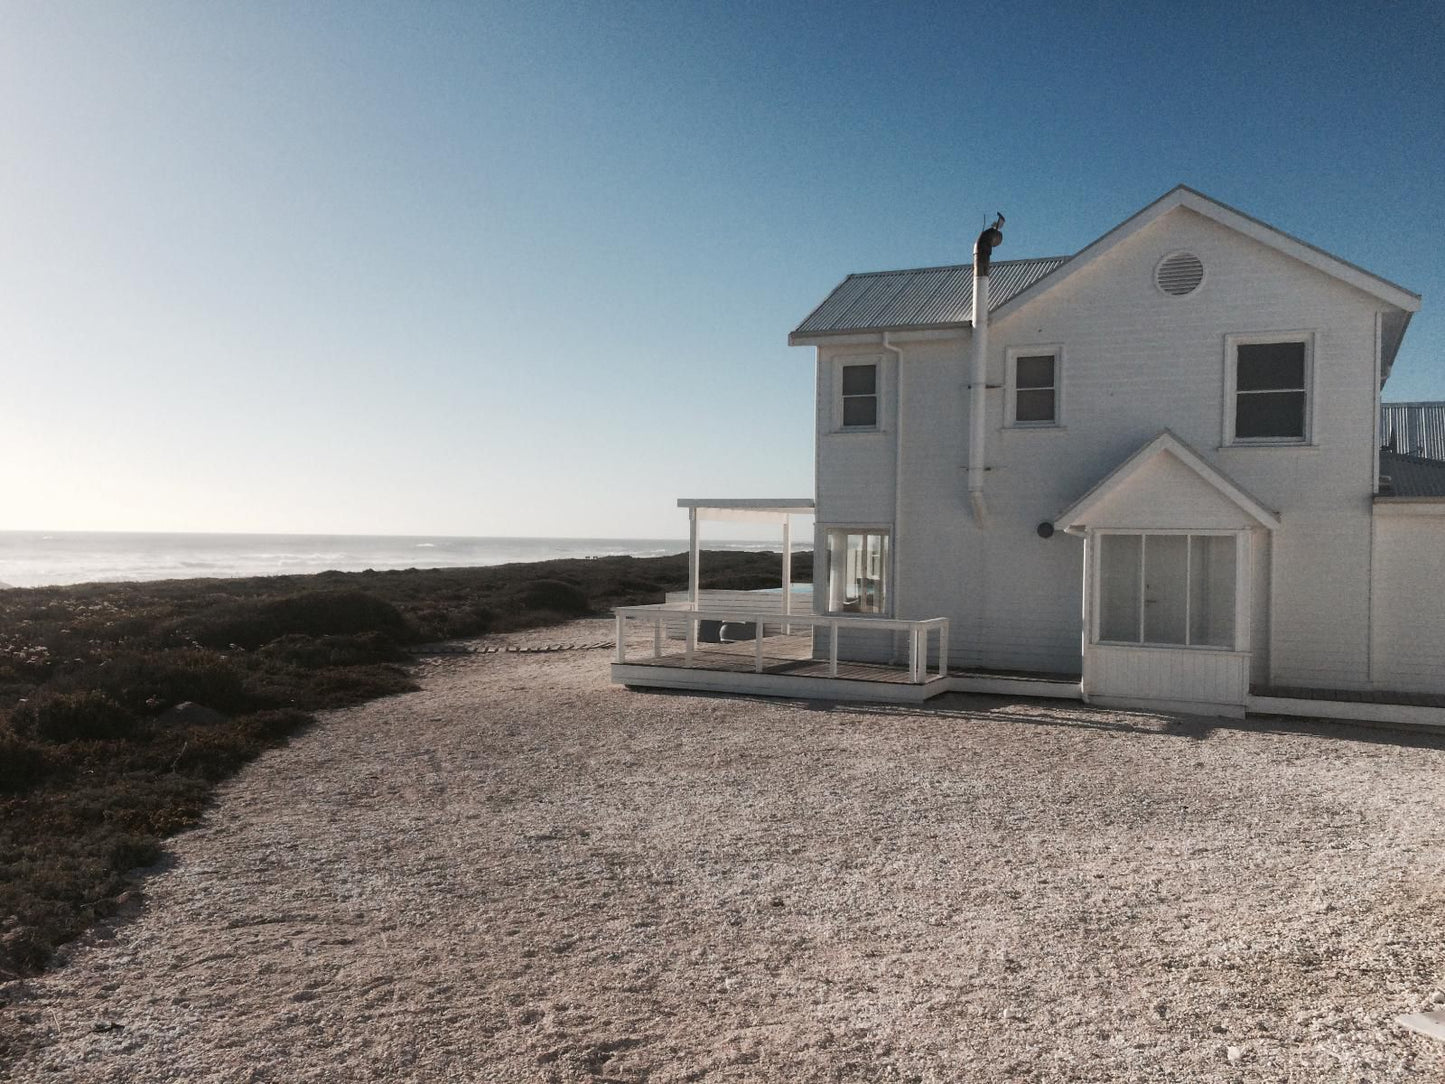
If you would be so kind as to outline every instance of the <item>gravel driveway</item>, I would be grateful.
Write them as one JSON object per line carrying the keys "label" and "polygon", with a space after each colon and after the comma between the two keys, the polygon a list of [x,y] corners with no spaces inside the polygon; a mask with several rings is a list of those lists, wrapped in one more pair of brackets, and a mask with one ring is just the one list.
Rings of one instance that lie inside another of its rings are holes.
{"label": "gravel driveway", "polygon": [[[423,691],[332,714],[228,783],[203,826],[172,841],[166,868],[148,879],[129,919],[73,948],[63,967],[0,994],[40,1044],[0,1078],[77,1081],[1310,1081],[1438,1080],[1445,1072],[1445,1047],[1397,1029],[1392,1018],[1445,999],[1445,739],[1339,726],[1190,719],[957,694],[909,710],[636,692],[608,685],[606,650],[441,657],[422,666]],[[532,638],[583,643],[607,636],[606,624],[583,623]]]}

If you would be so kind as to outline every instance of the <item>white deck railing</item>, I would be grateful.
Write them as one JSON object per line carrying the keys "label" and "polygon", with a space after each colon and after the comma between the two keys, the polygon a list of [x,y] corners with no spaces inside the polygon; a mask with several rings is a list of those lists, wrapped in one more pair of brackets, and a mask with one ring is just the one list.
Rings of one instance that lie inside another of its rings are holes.
{"label": "white deck railing", "polygon": [[661,658],[668,628],[681,624],[685,631],[684,665],[692,665],[697,649],[698,625],[701,621],[754,624],[754,671],[761,673],[764,668],[764,624],[787,630],[795,626],[828,629],[829,649],[829,677],[837,677],[839,672],[839,630],[903,631],[908,634],[908,672],[911,683],[921,684],[929,680],[928,651],[930,634],[937,633],[938,679],[946,675],[948,651],[949,620],[942,617],[918,620],[893,619],[869,615],[765,614],[753,609],[704,604],[695,609],[686,603],[668,603],[660,605],[619,607],[615,611],[616,620],[617,664],[627,664],[627,621],[651,625],[653,633],[652,657]]}

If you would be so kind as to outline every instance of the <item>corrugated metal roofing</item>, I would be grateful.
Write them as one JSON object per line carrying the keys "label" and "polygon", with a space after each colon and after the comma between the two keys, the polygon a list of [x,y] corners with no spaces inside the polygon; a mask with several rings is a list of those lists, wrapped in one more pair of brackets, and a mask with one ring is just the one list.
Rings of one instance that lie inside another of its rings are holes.
{"label": "corrugated metal roofing", "polygon": [[[1383,448],[1380,454],[1381,495],[1399,497],[1445,497],[1445,461],[1397,454]],[[1388,486],[1383,483],[1388,478]]]}
{"label": "corrugated metal roofing", "polygon": [[1445,461],[1445,402],[1381,403],[1381,443],[1398,454]]}
{"label": "corrugated metal roofing", "polygon": [[[971,321],[973,286],[972,264],[957,265],[849,275],[793,332],[793,336],[868,331],[916,329],[966,325]],[[994,310],[1068,261],[1062,256],[1027,260],[993,261],[990,270],[989,310]]]}

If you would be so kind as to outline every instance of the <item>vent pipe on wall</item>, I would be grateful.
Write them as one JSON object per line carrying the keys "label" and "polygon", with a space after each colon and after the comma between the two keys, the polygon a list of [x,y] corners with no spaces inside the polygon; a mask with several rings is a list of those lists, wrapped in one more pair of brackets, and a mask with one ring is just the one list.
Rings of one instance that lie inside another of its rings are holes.
{"label": "vent pipe on wall", "polygon": [[981,526],[986,522],[986,506],[984,502],[986,401],[987,379],[989,285],[991,250],[1003,242],[1001,228],[1005,220],[1000,212],[993,225],[982,231],[975,244],[973,262],[972,363],[970,394],[969,450],[967,470],[967,481],[970,503],[976,522]]}

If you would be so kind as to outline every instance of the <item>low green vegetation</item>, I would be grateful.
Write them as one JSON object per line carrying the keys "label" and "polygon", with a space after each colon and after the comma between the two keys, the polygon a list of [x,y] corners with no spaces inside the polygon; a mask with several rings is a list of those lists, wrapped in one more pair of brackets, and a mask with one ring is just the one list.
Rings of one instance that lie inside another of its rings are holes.
{"label": "low green vegetation", "polygon": [[[618,557],[492,567],[0,590],[0,981],[40,970],[57,946],[113,912],[135,869],[157,861],[162,839],[197,822],[217,782],[314,719],[310,713],[412,690],[407,649],[423,643],[552,624],[620,605],[661,601],[662,593],[686,586],[686,558],[679,556],[645,559]],[[778,555],[712,552],[703,559],[704,587],[749,589],[778,584]],[[811,578],[811,555],[795,557],[795,580]]]}

